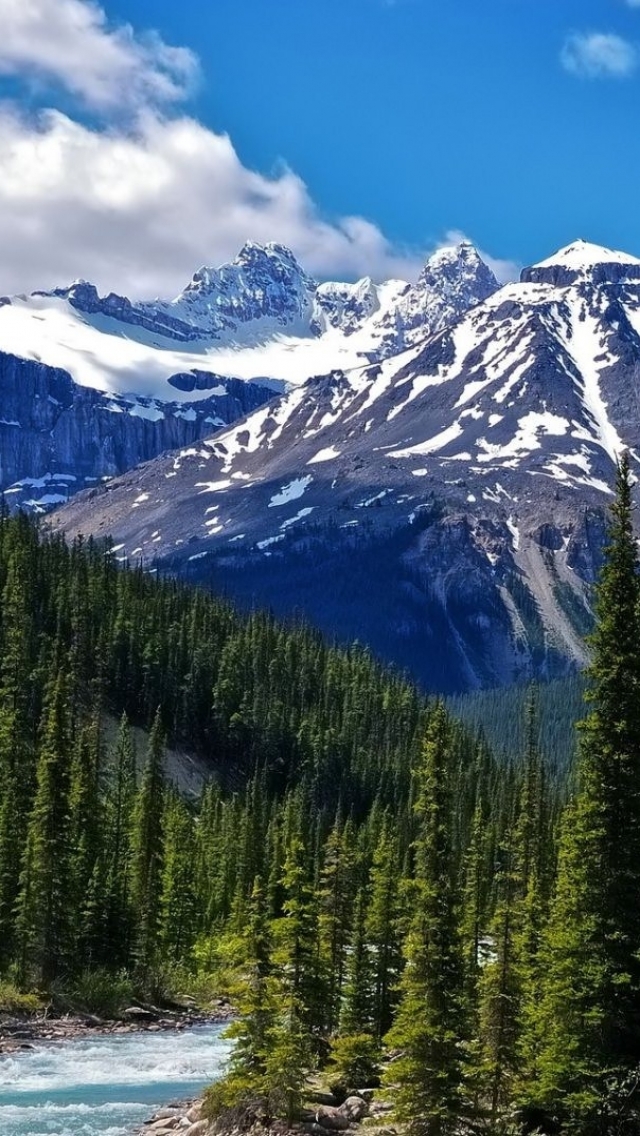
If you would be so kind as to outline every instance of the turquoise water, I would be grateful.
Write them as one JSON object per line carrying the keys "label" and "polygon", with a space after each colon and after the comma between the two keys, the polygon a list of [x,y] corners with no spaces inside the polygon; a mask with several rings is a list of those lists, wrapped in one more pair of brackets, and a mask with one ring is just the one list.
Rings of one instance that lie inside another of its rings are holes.
{"label": "turquoise water", "polygon": [[48,1045],[0,1058],[0,1136],[127,1136],[156,1109],[172,1101],[191,1097],[219,1074],[229,1049],[229,1043],[222,1038],[224,1026],[205,1026],[179,1032],[140,1033],[117,1036],[97,1036]]}

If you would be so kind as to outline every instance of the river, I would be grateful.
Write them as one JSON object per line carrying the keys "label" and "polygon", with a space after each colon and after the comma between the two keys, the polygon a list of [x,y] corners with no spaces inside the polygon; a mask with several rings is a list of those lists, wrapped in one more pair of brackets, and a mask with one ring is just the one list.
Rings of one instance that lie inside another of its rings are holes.
{"label": "river", "polygon": [[33,1049],[0,1058],[0,1136],[128,1136],[158,1108],[173,1101],[193,1097],[220,1072],[229,1049],[229,1042],[223,1039],[224,1025],[208,1025],[176,1032],[143,1032],[112,1036],[89,1035],[65,1042],[38,1045]]}

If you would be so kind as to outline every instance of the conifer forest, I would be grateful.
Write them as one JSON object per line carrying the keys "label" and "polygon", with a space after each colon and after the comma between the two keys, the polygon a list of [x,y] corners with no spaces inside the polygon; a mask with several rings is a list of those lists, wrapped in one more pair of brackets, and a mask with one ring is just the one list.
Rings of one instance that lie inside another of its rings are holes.
{"label": "conifer forest", "polygon": [[[296,1121],[311,1077],[321,1078],[338,1093],[376,1084],[393,1105],[393,1125],[410,1136],[553,1134],[596,1136],[640,1133],[640,583],[628,463],[622,458],[610,520],[609,545],[596,593],[596,620],[576,750],[547,759],[540,740],[538,696],[526,697],[517,747],[492,749],[485,735],[358,647],[338,648],[303,624],[283,625],[266,613],[241,614],[207,592],[117,564],[111,550],[89,540],[67,544],[21,514],[0,519],[0,976],[23,991],[53,992],[98,982],[155,999],[209,982],[229,993],[237,1012],[228,1074],[209,1089],[206,1107],[214,1118],[259,1102],[267,1117]],[[198,755],[212,774],[197,800],[180,792],[164,759],[169,746]]]}

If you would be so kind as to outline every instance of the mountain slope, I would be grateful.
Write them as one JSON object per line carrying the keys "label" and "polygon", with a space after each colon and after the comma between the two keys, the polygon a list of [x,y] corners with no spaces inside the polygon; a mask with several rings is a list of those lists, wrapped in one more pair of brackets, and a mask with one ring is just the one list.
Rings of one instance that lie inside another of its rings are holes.
{"label": "mountain slope", "polygon": [[122,472],[173,447],[186,446],[259,406],[274,393],[335,365],[353,366],[388,353],[443,325],[496,289],[497,281],[470,244],[441,250],[428,262],[416,286],[397,281],[377,286],[368,280],[353,284],[318,284],[304,273],[289,250],[279,245],[247,245],[232,264],[199,271],[177,300],[135,304],[114,294],[101,299],[93,285],[83,282],[46,294],[0,299],[0,393],[4,410],[0,425],[0,487],[11,504],[44,511],[86,485]]}
{"label": "mountain slope", "polygon": [[[67,533],[113,534],[119,554],[170,565],[173,571],[214,579],[244,600],[272,603],[278,611],[302,608],[327,629],[358,635],[442,689],[461,689],[507,681],[533,673],[557,673],[586,659],[582,636],[591,622],[586,593],[598,567],[616,454],[623,446],[640,447],[637,383],[640,372],[640,261],[580,242],[522,273],[521,282],[504,287],[442,331],[396,357],[365,367],[312,379],[197,447],[157,460],[72,503],[53,522]],[[439,673],[420,670],[425,643],[436,636],[444,643]],[[344,601],[334,595],[336,572],[345,570],[345,555],[359,591]]]}

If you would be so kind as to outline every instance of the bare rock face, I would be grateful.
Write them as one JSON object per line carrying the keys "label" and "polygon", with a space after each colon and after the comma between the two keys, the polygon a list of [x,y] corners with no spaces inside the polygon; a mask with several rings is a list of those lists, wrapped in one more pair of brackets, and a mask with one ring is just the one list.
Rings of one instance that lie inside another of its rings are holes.
{"label": "bare rock face", "polygon": [[40,513],[66,501],[73,493],[132,468],[167,450],[196,444],[202,438],[245,415],[274,396],[272,389],[236,380],[217,380],[218,394],[193,402],[167,402],[141,397],[112,396],[75,384],[67,372],[0,352],[0,489],[10,507],[21,507]]}

